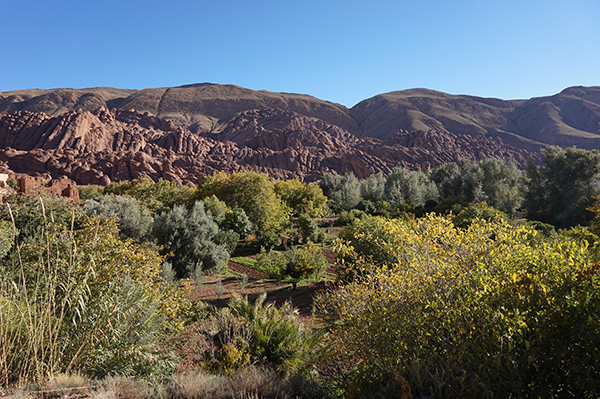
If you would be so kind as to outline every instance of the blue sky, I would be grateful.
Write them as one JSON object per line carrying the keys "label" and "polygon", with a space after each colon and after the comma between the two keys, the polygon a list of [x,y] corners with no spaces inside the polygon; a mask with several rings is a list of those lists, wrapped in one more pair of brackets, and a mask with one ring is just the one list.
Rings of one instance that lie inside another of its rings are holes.
{"label": "blue sky", "polygon": [[0,91],[35,88],[112,86],[122,88],[166,87],[200,82],[229,83],[253,89],[302,93],[351,106],[362,100],[384,92],[420,87],[452,93],[511,99],[550,95],[572,85],[600,86],[600,0],[444,1],[425,0],[317,1],[256,0],[252,1],[211,0],[182,1],[94,0],[60,1],[0,0]]}

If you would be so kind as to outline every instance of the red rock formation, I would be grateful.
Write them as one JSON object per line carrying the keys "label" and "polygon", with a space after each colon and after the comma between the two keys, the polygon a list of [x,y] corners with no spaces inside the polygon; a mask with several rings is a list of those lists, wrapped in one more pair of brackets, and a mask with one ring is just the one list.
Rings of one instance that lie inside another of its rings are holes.
{"label": "red rock formation", "polygon": [[146,177],[156,180],[161,177],[182,184],[199,182],[216,171],[231,172],[248,169],[264,172],[276,178],[299,178],[307,181],[316,180],[324,172],[353,173],[362,178],[380,171],[386,173],[399,166],[415,169],[434,167],[444,162],[456,161],[464,157],[475,160],[491,157],[512,159],[523,166],[531,153],[503,143],[501,139],[479,136],[456,135],[446,132],[399,132],[384,141],[372,138],[360,139],[338,126],[282,109],[268,109],[243,112],[225,126],[222,133],[195,134],[179,123],[132,111],[100,109],[93,111],[77,111],[54,117],[41,113],[22,111],[0,115],[0,169],[42,177],[55,177],[65,176],[81,184],[107,184],[112,181]]}

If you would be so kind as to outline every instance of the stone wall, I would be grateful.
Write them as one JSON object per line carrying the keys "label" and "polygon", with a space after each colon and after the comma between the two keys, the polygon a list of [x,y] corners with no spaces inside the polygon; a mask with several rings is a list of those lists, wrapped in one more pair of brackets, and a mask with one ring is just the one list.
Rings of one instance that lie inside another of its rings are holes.
{"label": "stone wall", "polygon": [[22,176],[17,178],[17,192],[27,195],[39,195],[63,197],[73,202],[79,202],[80,200],[76,184],[69,179],[52,180],[47,182],[28,176]]}

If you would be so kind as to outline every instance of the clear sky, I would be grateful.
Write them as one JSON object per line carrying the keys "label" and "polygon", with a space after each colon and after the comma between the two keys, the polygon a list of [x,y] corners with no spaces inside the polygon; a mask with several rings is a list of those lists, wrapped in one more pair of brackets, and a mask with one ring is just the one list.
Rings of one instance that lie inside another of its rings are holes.
{"label": "clear sky", "polygon": [[250,89],[302,93],[351,106],[362,100],[384,92],[421,87],[452,93],[511,99],[550,95],[572,85],[600,86],[600,0],[410,0],[373,0],[369,1],[337,0],[173,0],[169,1],[137,0],[0,0],[0,91],[35,88],[112,86],[122,88],[162,87],[204,82],[236,84]]}

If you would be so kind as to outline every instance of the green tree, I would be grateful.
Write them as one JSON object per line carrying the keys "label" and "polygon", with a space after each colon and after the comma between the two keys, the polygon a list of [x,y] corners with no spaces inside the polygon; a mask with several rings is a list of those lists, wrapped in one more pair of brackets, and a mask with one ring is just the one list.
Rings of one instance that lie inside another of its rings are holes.
{"label": "green tree", "polygon": [[378,173],[372,175],[365,179],[361,181],[361,196],[363,200],[374,202],[382,201],[384,197],[385,184],[387,179],[382,173]]}
{"label": "green tree", "polygon": [[319,184],[325,196],[336,203],[342,210],[349,210],[355,208],[358,203],[362,200],[361,191],[361,184],[354,174],[348,173],[341,177],[326,173],[322,177]]}
{"label": "green tree", "polygon": [[560,228],[589,223],[593,216],[587,209],[592,203],[594,196],[600,194],[600,153],[596,150],[589,151],[575,148],[562,149],[558,147],[549,147],[543,151],[545,158],[545,165],[541,166],[529,165],[527,172],[527,199],[524,206],[530,218],[553,224]]}
{"label": "green tree", "polygon": [[153,213],[155,214],[169,210],[176,204],[186,204],[192,202],[194,191],[191,187],[183,186],[177,186],[177,184],[163,179],[162,178],[155,182],[148,178],[140,178],[134,180],[108,184],[104,191],[105,194],[126,195],[137,199]]}
{"label": "green tree", "polygon": [[324,216],[327,212],[327,198],[320,187],[315,184],[309,184],[305,185],[296,179],[275,182],[275,191],[286,205],[292,210],[292,216],[298,216],[302,214],[306,214],[314,218]]}
{"label": "green tree", "polygon": [[254,227],[251,222],[246,213],[242,208],[237,208],[227,212],[224,217],[223,224],[224,228],[231,230],[237,233],[241,238],[245,238],[254,231]]}
{"label": "green tree", "polygon": [[434,183],[430,181],[427,175],[419,171],[411,171],[401,168],[395,168],[387,178],[384,188],[384,199],[392,205],[397,207],[401,205],[406,204],[413,208],[424,206],[428,200],[438,200],[438,193],[437,188]]}
{"label": "green tree", "polygon": [[463,158],[457,163],[446,163],[431,171],[430,178],[436,185],[442,200],[440,206],[441,210],[450,210],[457,204],[465,205],[471,203],[477,203],[484,202],[506,213],[511,215],[520,207],[523,200],[523,174],[514,164],[496,159],[488,159],[477,162],[473,162]]}
{"label": "green tree", "polygon": [[478,166],[483,175],[482,181],[480,186],[484,193],[486,202],[491,206],[505,212],[509,215],[513,215],[516,210],[520,207],[523,201],[524,181],[524,177],[523,173],[514,163],[510,163],[502,160],[491,158],[479,162]]}
{"label": "green tree", "polygon": [[203,199],[204,207],[206,211],[210,212],[213,219],[216,223],[220,225],[225,222],[226,215],[231,212],[231,210],[226,203],[220,200],[216,196],[212,195]]}
{"label": "green tree", "polygon": [[198,200],[190,210],[181,205],[176,205],[171,211],[162,213],[154,218],[154,233],[178,278],[190,276],[200,271],[204,273],[212,273],[222,271],[225,267],[229,256],[226,246],[217,244],[219,229],[209,213],[205,212],[204,205]]}
{"label": "green tree", "polygon": [[208,178],[198,187],[197,198],[202,199],[214,195],[227,204],[231,209],[242,208],[255,227],[260,240],[270,244],[277,240],[289,221],[289,210],[275,192],[273,183],[268,175],[252,171],[229,174],[217,173]]}
{"label": "green tree", "polygon": [[320,246],[315,243],[309,242],[299,247],[295,247],[291,249],[287,266],[286,267],[286,275],[287,275],[294,279],[304,279],[308,278],[316,280],[320,280],[329,266],[329,264],[326,258],[323,254]]}
{"label": "green tree", "polygon": [[304,242],[312,242],[317,243],[323,241],[326,235],[321,231],[313,218],[306,214],[302,214],[298,219],[298,226],[301,237]]}

